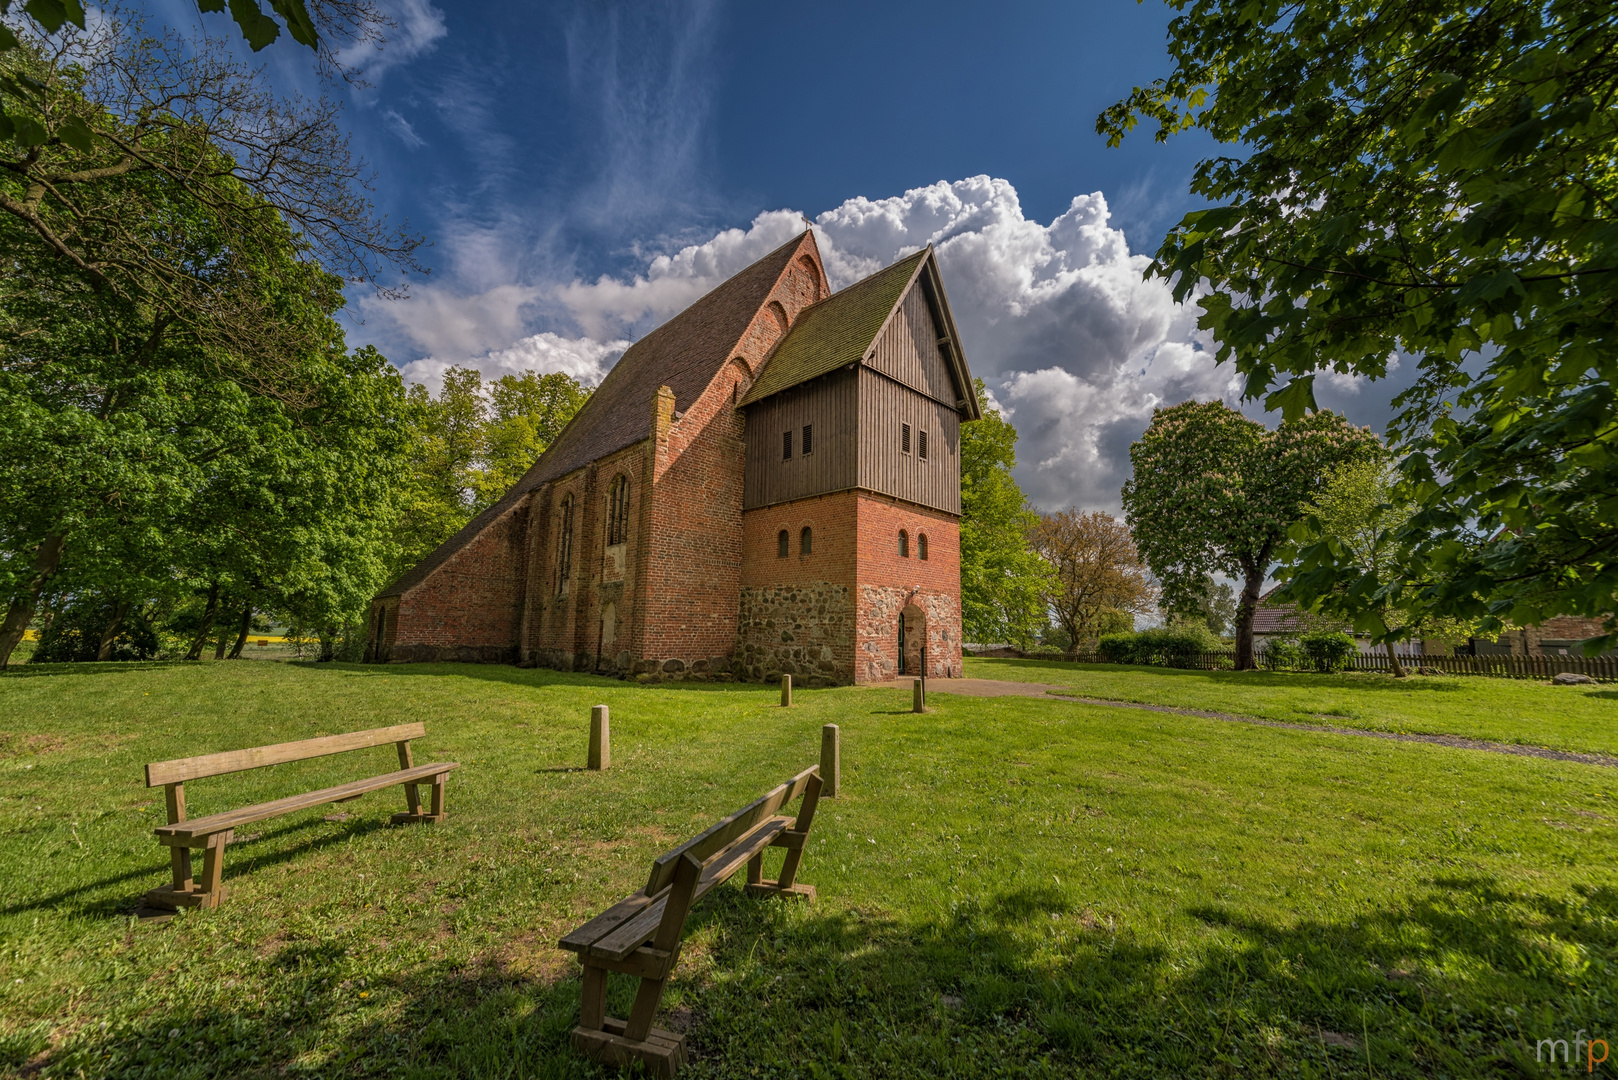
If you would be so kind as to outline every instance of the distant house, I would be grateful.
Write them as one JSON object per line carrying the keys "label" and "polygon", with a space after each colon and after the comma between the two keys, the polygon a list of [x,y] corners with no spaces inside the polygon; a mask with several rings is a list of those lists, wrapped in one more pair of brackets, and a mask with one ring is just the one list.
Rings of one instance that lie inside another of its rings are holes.
{"label": "distant house", "polygon": [[[1581,655],[1582,641],[1602,635],[1602,619],[1558,616],[1538,626],[1514,629],[1501,634],[1498,642],[1476,637],[1457,647],[1441,640],[1397,642],[1396,651],[1400,656],[1499,655],[1534,656]],[[1385,646],[1373,645],[1369,635],[1352,631],[1344,625],[1304,611],[1295,605],[1277,600],[1274,595],[1281,586],[1275,586],[1261,596],[1254,618],[1255,649],[1263,651],[1266,642],[1277,638],[1292,637],[1315,630],[1343,629],[1353,635],[1362,653],[1381,649]]]}

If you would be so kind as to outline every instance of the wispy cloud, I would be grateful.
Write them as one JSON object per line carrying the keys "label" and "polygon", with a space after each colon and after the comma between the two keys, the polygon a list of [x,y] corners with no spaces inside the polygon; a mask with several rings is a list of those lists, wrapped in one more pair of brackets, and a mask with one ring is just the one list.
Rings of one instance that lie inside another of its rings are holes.
{"label": "wispy cloud", "polygon": [[410,123],[393,108],[383,110],[382,115],[386,128],[412,150],[423,148],[427,142],[418,134]]}
{"label": "wispy cloud", "polygon": [[338,58],[345,64],[359,68],[373,85],[378,84],[388,69],[413,60],[427,53],[448,33],[444,13],[427,0],[382,0],[380,7],[396,24],[380,44],[358,43],[342,51]]}

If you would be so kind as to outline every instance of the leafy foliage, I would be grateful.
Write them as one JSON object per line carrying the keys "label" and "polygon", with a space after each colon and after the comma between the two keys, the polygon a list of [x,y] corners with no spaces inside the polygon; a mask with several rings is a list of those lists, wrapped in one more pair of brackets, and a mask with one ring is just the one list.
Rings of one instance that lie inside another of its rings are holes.
{"label": "leafy foliage", "polygon": [[1184,622],[1169,626],[1152,628],[1136,633],[1120,633],[1103,635],[1098,642],[1098,655],[1107,662],[1151,665],[1184,668],[1191,667],[1196,657],[1223,649],[1223,643],[1203,624],[1196,622]]}
{"label": "leafy foliage", "polygon": [[1339,559],[1325,539],[1303,554],[1310,566],[1290,587],[1299,598],[1374,590],[1375,604],[1424,615],[1534,624],[1556,614],[1609,615],[1618,608],[1618,298],[1618,20],[1607,0],[1350,2],[1308,5],[1240,0],[1170,0],[1181,13],[1170,25],[1171,74],[1102,113],[1096,126],[1115,143],[1143,117],[1157,120],[1159,140],[1194,126],[1242,149],[1242,157],[1214,157],[1197,167],[1192,190],[1220,206],[1188,215],[1165,239],[1151,272],[1173,279],[1179,298],[1197,297],[1219,353],[1246,376],[1246,393],[1294,419],[1313,406],[1313,378],[1322,370],[1380,378],[1397,356],[1420,370],[1390,431],[1413,512],[1391,537],[1392,571],[1372,588],[1362,568]]}
{"label": "leafy foliage", "polygon": [[523,372],[486,382],[476,369],[449,368],[436,398],[420,383],[409,389],[408,479],[395,532],[398,548],[393,577],[414,565],[464,526],[472,517],[498,501],[552,443],[589,397],[590,390],[563,373]]}
{"label": "leafy foliage", "polygon": [[1357,646],[1352,636],[1342,631],[1314,631],[1300,636],[1299,645],[1304,655],[1317,671],[1329,673],[1343,670],[1357,651]]}
{"label": "leafy foliage", "polygon": [[980,378],[974,382],[983,419],[963,426],[961,434],[961,519],[960,526],[963,633],[969,642],[1011,642],[1026,647],[1046,624],[1043,600],[1049,573],[1047,566],[1031,548],[1026,535],[1037,519],[1014,477],[1016,430],[989,401],[984,382]]}
{"label": "leafy foliage", "polygon": [[1142,556],[1161,582],[1166,608],[1182,611],[1196,606],[1208,575],[1220,572],[1244,582],[1236,617],[1236,665],[1245,670],[1253,665],[1252,622],[1262,584],[1291,525],[1302,517],[1302,504],[1321,479],[1340,464],[1372,452],[1375,436],[1324,410],[1281,423],[1273,432],[1218,402],[1191,402],[1155,411],[1150,427],[1131,448],[1132,475],[1122,491],[1125,512]]}

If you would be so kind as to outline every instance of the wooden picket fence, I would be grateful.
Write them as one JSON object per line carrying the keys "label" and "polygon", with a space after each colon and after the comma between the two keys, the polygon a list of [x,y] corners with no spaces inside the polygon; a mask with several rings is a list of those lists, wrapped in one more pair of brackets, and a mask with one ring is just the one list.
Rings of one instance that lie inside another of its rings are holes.
{"label": "wooden picket fence", "polygon": [[[1582,674],[1600,681],[1618,681],[1618,657],[1481,655],[1475,656],[1400,656],[1400,663],[1408,672],[1421,668],[1433,669],[1446,674],[1546,680],[1560,673]],[[1185,657],[1177,667],[1194,670],[1230,670],[1234,668],[1234,651],[1215,651]],[[1388,671],[1389,663],[1385,651],[1372,653],[1357,653],[1349,658],[1348,666],[1351,670]],[[1094,654],[1028,653],[1019,653],[1023,658],[1082,663],[1108,663],[1105,659]],[[1268,664],[1265,654],[1258,655],[1258,665],[1269,670],[1285,670],[1283,666]],[[990,655],[1016,654],[1017,650],[999,649]]]}

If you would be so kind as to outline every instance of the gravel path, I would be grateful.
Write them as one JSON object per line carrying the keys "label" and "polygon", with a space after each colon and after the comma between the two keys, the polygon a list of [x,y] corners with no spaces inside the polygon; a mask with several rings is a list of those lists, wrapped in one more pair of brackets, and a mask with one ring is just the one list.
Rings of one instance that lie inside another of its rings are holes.
{"label": "gravel path", "polygon": [[[1060,686],[999,680],[964,678],[932,681],[930,689],[937,692],[977,697],[1019,696],[1048,698],[1096,706],[1135,709],[1308,732],[1325,732],[1405,742],[1414,742],[1495,753],[1618,768],[1618,758],[1604,755],[1556,750],[1548,748],[1443,735],[1387,732],[1325,724],[1291,723],[1235,714],[1169,706],[1073,696]],[[908,690],[909,680],[899,680],[885,685]]]}

